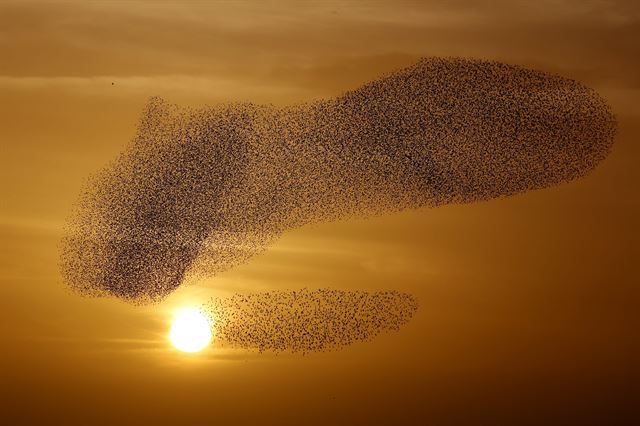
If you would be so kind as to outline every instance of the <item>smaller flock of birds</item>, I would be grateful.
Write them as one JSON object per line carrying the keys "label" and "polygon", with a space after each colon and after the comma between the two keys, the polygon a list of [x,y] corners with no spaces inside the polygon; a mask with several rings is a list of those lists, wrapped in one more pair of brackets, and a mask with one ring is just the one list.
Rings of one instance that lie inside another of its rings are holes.
{"label": "smaller flock of birds", "polygon": [[214,335],[218,345],[229,345],[236,348],[278,352],[310,353],[340,349],[359,341],[366,341],[385,331],[398,330],[412,318],[418,307],[417,299],[410,294],[393,291],[370,292],[362,291],[346,291],[331,289],[303,289],[295,291],[275,291],[247,294],[237,294],[224,298],[213,298],[203,306],[203,312],[212,319]]}

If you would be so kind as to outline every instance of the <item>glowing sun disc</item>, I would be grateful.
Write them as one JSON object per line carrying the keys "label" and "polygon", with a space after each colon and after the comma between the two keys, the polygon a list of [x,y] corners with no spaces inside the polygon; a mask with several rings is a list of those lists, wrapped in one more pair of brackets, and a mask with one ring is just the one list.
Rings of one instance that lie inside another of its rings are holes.
{"label": "glowing sun disc", "polygon": [[169,334],[169,338],[172,344],[179,350],[185,352],[197,352],[205,348],[211,340],[212,336],[209,320],[206,316],[196,309],[184,309],[178,312],[172,324]]}

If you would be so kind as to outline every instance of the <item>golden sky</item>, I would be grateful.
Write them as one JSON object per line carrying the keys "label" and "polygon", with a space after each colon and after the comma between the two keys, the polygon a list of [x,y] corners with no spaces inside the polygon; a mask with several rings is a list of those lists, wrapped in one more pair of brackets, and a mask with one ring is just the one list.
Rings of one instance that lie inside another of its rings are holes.
{"label": "golden sky", "polygon": [[[11,424],[506,424],[619,424],[630,411],[640,375],[638,263],[639,258],[640,6],[634,1],[439,1],[286,2],[160,1],[5,1],[0,2],[0,278],[2,282],[0,304],[2,416],[16,419]],[[489,202],[419,210],[370,219],[314,225],[289,232],[264,254],[216,278],[182,288],[158,306],[136,307],[117,300],[80,298],[63,287],[58,270],[58,244],[64,222],[87,176],[109,162],[133,136],[141,112],[149,96],[161,96],[174,104],[199,105],[242,100],[280,105],[330,97],[425,56],[458,56],[491,59],[562,74],[594,88],[611,103],[620,127],[612,154],[588,177],[565,185]],[[403,330],[334,352],[307,355],[267,354],[213,347],[193,356],[175,351],[166,337],[174,309],[203,303],[208,297],[236,292],[303,287],[401,291],[416,294],[421,304],[417,315]]]}

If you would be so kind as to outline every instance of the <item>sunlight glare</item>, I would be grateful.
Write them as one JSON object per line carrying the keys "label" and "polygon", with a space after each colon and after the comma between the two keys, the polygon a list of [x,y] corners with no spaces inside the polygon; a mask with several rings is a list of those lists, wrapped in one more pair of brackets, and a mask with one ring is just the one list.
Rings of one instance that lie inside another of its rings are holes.
{"label": "sunlight glare", "polygon": [[172,324],[169,334],[169,338],[172,344],[179,350],[185,352],[197,352],[205,348],[211,340],[212,336],[210,323],[207,317],[197,309],[193,308],[179,310]]}

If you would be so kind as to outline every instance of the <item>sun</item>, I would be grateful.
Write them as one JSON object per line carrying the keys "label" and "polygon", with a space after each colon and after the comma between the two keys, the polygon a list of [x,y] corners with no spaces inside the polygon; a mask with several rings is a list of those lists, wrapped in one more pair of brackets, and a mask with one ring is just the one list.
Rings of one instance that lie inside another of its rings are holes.
{"label": "sun", "polygon": [[193,308],[187,308],[178,311],[173,321],[169,334],[169,338],[172,344],[179,350],[185,352],[198,352],[205,348],[211,340],[212,336],[209,319],[201,312],[197,309]]}

